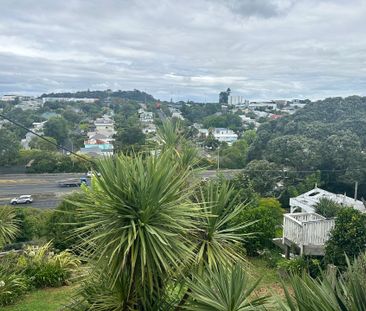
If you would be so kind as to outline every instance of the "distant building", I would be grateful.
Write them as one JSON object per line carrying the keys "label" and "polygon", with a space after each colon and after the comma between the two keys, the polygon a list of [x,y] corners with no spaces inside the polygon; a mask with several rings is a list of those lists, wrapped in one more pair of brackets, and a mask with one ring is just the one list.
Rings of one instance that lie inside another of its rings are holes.
{"label": "distant building", "polygon": [[153,133],[152,134],[156,133],[156,126],[153,124],[147,124],[147,126],[142,129],[142,132],[145,134],[149,134]]}
{"label": "distant building", "polygon": [[57,97],[42,97],[43,103],[48,102],[73,102],[90,103],[95,103],[100,100],[97,98],[79,98]]}
{"label": "distant building", "polygon": [[1,101],[11,102],[16,100],[19,96],[17,95],[4,95],[1,97]]}
{"label": "distant building", "polygon": [[248,104],[250,102],[247,100],[242,96],[229,96],[228,99],[228,105],[239,106],[243,106]]}
{"label": "distant building", "polygon": [[172,118],[176,118],[182,120],[184,120],[184,118],[181,113],[182,112],[173,112],[172,114]]}
{"label": "distant building", "polygon": [[27,150],[30,149],[29,144],[33,138],[37,136],[33,132],[37,133],[39,135],[43,135],[43,130],[44,126],[47,121],[42,121],[44,122],[33,122],[32,124],[32,128],[31,128],[32,132],[28,132],[26,133],[25,138],[24,137],[21,141],[21,145],[23,148]]}
{"label": "distant building", "polygon": [[88,139],[84,141],[84,148],[80,148],[80,153],[87,154],[91,156],[109,156],[113,155],[114,149],[113,143],[114,139],[113,137],[116,132],[114,128],[114,121],[105,115],[101,118],[97,118],[94,122],[94,131],[88,132]]}
{"label": "distant building", "polygon": [[248,108],[253,109],[257,109],[259,108],[264,109],[275,109],[277,108],[277,104],[275,102],[271,101],[267,102],[251,102],[248,104]]}
{"label": "distant building", "polygon": [[[233,131],[229,129],[225,128],[215,128],[212,130],[212,134],[215,138],[217,140],[220,142],[225,142],[229,144],[229,145],[236,141],[238,139],[238,135]],[[199,133],[198,135],[202,137],[206,137],[210,134],[210,130],[208,129],[198,129]]]}
{"label": "distant building", "polygon": [[153,123],[153,112],[148,112],[145,111],[141,112],[139,116],[140,122],[145,123]]}
{"label": "distant building", "polygon": [[18,104],[13,107],[17,108],[21,108],[23,110],[35,110],[41,107],[42,107],[43,103],[41,99],[30,97],[24,98],[26,97],[18,97],[22,99],[20,99]]}

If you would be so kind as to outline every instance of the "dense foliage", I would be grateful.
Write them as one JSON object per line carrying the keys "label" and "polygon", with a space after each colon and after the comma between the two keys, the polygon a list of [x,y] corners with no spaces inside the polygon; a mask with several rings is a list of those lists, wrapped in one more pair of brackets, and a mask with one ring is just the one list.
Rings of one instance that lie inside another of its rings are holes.
{"label": "dense foliage", "polygon": [[353,258],[366,250],[366,215],[352,208],[343,208],[337,213],[337,217],[335,221],[335,226],[330,233],[330,237],[326,244],[325,255],[325,259],[328,263],[332,263],[342,268],[346,266],[346,256]]}
{"label": "dense foliage", "polygon": [[114,91],[109,90],[103,91],[89,91],[91,90],[84,91],[80,91],[73,93],[68,92],[64,93],[54,93],[44,94],[40,97],[55,97],[78,98],[93,98],[104,99],[108,97],[113,97],[122,98],[128,100],[133,100],[137,101],[146,102],[156,101],[156,99],[151,95],[141,91],[135,89],[131,91],[120,91],[122,90]]}
{"label": "dense foliage", "polygon": [[[329,98],[322,101],[310,103],[304,108],[291,115],[261,125],[257,132],[257,136],[250,148],[248,156],[249,160],[266,160],[272,163],[279,169],[284,166],[287,170],[322,170],[321,179],[327,189],[337,192],[352,192],[353,185],[356,180],[361,184],[366,184],[366,156],[363,151],[366,147],[365,131],[366,127],[366,97],[353,96],[345,98]],[[366,188],[360,187],[359,196],[366,196]]]}

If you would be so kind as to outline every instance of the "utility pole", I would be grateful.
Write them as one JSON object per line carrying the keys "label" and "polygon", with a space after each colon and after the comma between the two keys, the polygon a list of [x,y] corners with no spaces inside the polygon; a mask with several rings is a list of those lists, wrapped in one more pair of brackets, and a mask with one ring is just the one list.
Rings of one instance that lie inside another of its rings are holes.
{"label": "utility pole", "polygon": [[354,198],[355,202],[357,200],[358,190],[358,183],[356,180],[355,185]]}
{"label": "utility pole", "polygon": [[220,144],[218,147],[217,163],[217,171],[219,171],[220,167]]}

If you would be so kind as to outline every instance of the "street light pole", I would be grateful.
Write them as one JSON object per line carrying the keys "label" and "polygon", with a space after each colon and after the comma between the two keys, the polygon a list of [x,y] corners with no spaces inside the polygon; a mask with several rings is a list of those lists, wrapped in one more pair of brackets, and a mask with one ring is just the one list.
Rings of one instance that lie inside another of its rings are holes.
{"label": "street light pole", "polygon": [[220,144],[218,147],[217,163],[217,169],[219,172],[220,166]]}

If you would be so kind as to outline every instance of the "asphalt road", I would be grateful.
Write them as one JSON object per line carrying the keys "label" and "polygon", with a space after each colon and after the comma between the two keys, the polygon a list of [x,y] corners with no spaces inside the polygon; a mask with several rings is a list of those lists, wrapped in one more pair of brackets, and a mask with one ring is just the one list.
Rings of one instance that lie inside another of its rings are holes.
{"label": "asphalt road", "polygon": [[56,207],[61,200],[63,195],[75,190],[75,188],[62,188],[57,185],[59,181],[71,178],[79,178],[84,175],[81,173],[61,173],[57,174],[0,174],[0,205],[8,205],[11,199],[20,195],[29,194],[33,195],[34,202],[29,205],[33,207],[44,208],[51,208]]}
{"label": "asphalt road", "polygon": [[[59,203],[64,195],[73,191],[77,191],[79,188],[63,188],[58,186],[58,182],[70,178],[79,178],[84,175],[81,173],[60,173],[56,174],[0,174],[0,205],[8,205],[11,199],[20,195],[29,194],[33,196],[34,201],[29,206],[40,208],[55,208]],[[226,178],[230,178],[239,172],[241,170],[220,170],[220,174],[223,174]],[[217,171],[205,171],[200,174],[202,178],[211,178],[216,177]]]}

